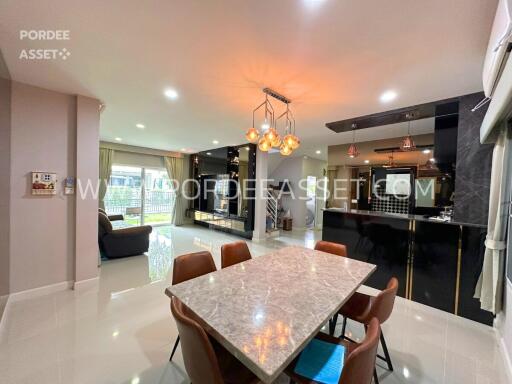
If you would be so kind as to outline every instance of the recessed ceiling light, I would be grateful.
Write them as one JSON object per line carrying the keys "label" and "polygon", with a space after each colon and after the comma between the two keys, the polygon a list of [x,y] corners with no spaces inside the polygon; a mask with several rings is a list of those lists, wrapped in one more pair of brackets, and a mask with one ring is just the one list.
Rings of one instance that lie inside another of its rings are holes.
{"label": "recessed ceiling light", "polygon": [[210,156],[213,154],[210,152],[205,153],[209,156]]}
{"label": "recessed ceiling light", "polygon": [[122,141],[122,138],[120,137],[116,137],[115,140],[118,141]]}
{"label": "recessed ceiling light", "polygon": [[136,124],[136,127],[140,129],[144,129],[145,127],[145,125],[140,123]]}
{"label": "recessed ceiling light", "polygon": [[371,162],[368,160],[364,160],[365,165],[366,164],[369,164]]}
{"label": "recessed ceiling light", "polygon": [[219,141],[218,140],[214,140],[211,142],[215,145],[219,144]]}
{"label": "recessed ceiling light", "polygon": [[164,95],[169,99],[174,100],[176,100],[179,96],[178,92],[175,89],[169,88],[164,91]]}
{"label": "recessed ceiling light", "polygon": [[386,103],[393,101],[397,97],[397,93],[396,92],[392,90],[388,90],[381,94],[380,99],[381,102]]}
{"label": "recessed ceiling light", "polygon": [[250,147],[246,146],[248,147],[245,147],[245,150],[248,151],[250,150]]}
{"label": "recessed ceiling light", "polygon": [[321,150],[316,150],[315,154],[316,153],[317,154],[321,154]]}
{"label": "recessed ceiling light", "polygon": [[429,160],[430,162],[435,163],[435,158],[430,158]]}
{"label": "recessed ceiling light", "polygon": [[432,151],[429,149],[424,149],[423,152],[424,154],[428,154]]}

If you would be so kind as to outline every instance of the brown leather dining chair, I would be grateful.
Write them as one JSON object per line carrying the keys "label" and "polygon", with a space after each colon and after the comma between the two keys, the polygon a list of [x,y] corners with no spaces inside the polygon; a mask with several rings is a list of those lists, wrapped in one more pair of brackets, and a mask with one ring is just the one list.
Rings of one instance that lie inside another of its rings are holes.
{"label": "brown leather dining chair", "polygon": [[[368,324],[366,335],[362,343],[357,343],[333,337],[324,333],[318,333],[316,338],[325,342],[342,345],[345,347],[345,359],[339,382],[339,384],[370,384],[373,376],[380,333],[380,325],[377,319],[373,318]],[[294,372],[298,357],[292,363],[284,372],[290,377],[290,383],[307,384],[317,384],[317,382],[311,379],[299,375]]]}
{"label": "brown leather dining chair", "polygon": [[186,307],[175,297],[171,297],[171,311],[176,322],[181,339],[183,358],[185,367],[190,380],[194,384],[254,384],[260,381],[241,363],[218,343],[208,337],[204,330],[193,318],[188,315]]}
{"label": "brown leather dining chair", "polygon": [[[338,313],[344,317],[342,328],[341,338],[346,338],[345,334],[347,318],[363,324],[367,326],[372,318],[377,318],[380,324],[386,322],[392,313],[399,284],[397,279],[394,277],[389,280],[386,288],[376,296],[372,296],[356,292],[340,310]],[[393,372],[393,366],[383,333],[381,331],[380,338],[385,357],[378,355],[376,356],[386,362],[389,370]],[[375,382],[378,384],[378,378],[375,374]],[[337,314],[334,321],[337,321]]]}
{"label": "brown leather dining chair", "polygon": [[221,250],[221,268],[225,268],[251,259],[252,257],[246,242],[244,241],[238,241],[222,245]]}
{"label": "brown leather dining chair", "polygon": [[315,246],[315,250],[321,251],[332,254],[345,257],[347,256],[347,250],[345,245],[332,242],[324,241],[318,241]]}
{"label": "brown leather dining chair", "polygon": [[[202,251],[200,252],[192,253],[179,256],[174,261],[173,267],[172,286],[188,280],[213,272],[217,270],[211,253],[207,251]],[[173,347],[169,361],[171,361],[180,342],[180,337],[179,334]]]}

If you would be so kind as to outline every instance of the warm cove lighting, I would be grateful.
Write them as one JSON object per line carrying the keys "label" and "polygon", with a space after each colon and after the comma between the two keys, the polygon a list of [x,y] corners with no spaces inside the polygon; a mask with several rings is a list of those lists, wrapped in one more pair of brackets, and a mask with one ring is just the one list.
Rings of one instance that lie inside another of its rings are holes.
{"label": "warm cove lighting", "polygon": [[397,95],[397,93],[396,92],[392,90],[388,90],[381,94],[380,99],[381,102],[384,103],[388,103],[396,99]]}
{"label": "warm cove lighting", "polygon": [[169,88],[164,90],[164,94],[168,99],[172,100],[176,100],[179,96],[178,92],[174,89],[173,88]]}

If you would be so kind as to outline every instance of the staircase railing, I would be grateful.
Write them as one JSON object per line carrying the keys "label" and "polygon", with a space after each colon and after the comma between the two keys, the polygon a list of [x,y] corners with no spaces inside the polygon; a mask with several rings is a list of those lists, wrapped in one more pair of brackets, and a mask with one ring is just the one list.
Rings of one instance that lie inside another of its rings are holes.
{"label": "staircase railing", "polygon": [[267,215],[271,218],[272,224],[272,229],[276,229],[277,227],[278,213],[278,202],[275,196],[268,190],[267,191]]}

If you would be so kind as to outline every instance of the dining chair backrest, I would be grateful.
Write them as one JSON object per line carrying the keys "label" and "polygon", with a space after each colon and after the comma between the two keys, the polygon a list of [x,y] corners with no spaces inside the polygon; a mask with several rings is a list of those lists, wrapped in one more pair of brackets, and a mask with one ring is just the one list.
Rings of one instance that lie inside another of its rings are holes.
{"label": "dining chair backrest", "polygon": [[238,241],[222,245],[221,250],[221,268],[225,268],[251,259],[252,257],[246,242],[244,241]]}
{"label": "dining chair backrest", "polygon": [[321,251],[332,254],[345,257],[347,256],[347,250],[345,245],[332,242],[324,241],[318,241],[315,246],[315,250]]}
{"label": "dining chair backrest", "polygon": [[395,300],[399,284],[397,279],[394,277],[389,280],[386,289],[382,290],[374,299],[367,317],[368,321],[374,317],[376,317],[379,321],[382,325],[390,316],[393,310]]}
{"label": "dining chair backrest", "polygon": [[175,285],[188,280],[216,271],[216,267],[212,255],[207,251],[202,251],[200,252],[192,253],[179,256],[174,260],[173,271],[172,284]]}
{"label": "dining chair backrest", "polygon": [[214,350],[204,329],[196,322],[186,315],[183,304],[175,297],[171,297],[171,311],[176,322],[179,333],[184,364],[191,383],[212,384],[221,384],[225,381],[223,381],[218,361]]}
{"label": "dining chair backrest", "polygon": [[339,384],[370,384],[372,380],[375,367],[375,363],[380,335],[380,325],[378,319],[374,318],[368,324],[365,338],[362,343],[351,352],[345,361],[341,377],[340,376]]}

